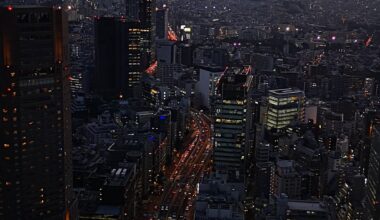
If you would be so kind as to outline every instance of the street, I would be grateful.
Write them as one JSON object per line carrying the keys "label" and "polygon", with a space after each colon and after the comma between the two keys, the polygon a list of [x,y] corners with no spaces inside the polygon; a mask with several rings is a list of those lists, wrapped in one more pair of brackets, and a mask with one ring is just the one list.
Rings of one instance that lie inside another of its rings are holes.
{"label": "street", "polygon": [[193,130],[190,143],[186,146],[172,166],[169,173],[167,173],[167,180],[162,189],[162,194],[152,199],[154,204],[150,207],[154,207],[153,214],[154,217],[150,217],[147,219],[192,219],[194,212],[193,206],[196,196],[197,185],[199,181],[205,173],[210,171],[211,167],[211,140],[210,121],[204,114],[192,112],[191,126]]}

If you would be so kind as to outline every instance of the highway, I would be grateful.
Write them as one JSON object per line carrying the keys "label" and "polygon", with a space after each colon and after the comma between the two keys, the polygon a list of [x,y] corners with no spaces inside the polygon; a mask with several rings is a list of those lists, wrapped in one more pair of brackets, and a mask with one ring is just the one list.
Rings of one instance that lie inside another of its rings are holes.
{"label": "highway", "polygon": [[192,112],[192,118],[191,125],[193,129],[190,142],[179,156],[179,157],[174,163],[172,168],[167,176],[168,179],[163,187],[161,195],[155,199],[157,202],[155,206],[156,210],[154,219],[164,220],[169,219],[193,219],[194,210],[193,206],[195,199],[197,187],[198,183],[205,173],[209,172],[211,168],[211,137],[210,122],[208,118],[201,113]]}

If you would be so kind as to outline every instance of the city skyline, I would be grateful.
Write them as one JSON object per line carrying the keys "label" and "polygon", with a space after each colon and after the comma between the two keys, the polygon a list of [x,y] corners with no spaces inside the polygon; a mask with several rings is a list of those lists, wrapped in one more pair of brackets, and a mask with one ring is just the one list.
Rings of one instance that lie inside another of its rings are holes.
{"label": "city skyline", "polygon": [[259,220],[270,219],[315,220],[380,220],[380,151],[379,147],[380,111],[380,2],[367,0],[291,0],[85,0],[5,0],[0,3],[0,220],[37,219],[57,220],[104,219],[113,220]]}

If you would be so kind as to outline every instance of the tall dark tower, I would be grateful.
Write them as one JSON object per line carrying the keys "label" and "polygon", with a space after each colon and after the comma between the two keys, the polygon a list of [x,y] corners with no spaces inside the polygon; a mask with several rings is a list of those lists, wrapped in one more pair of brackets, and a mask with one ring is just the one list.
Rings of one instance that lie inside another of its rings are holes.
{"label": "tall dark tower", "polygon": [[69,217],[69,210],[72,200],[71,133],[70,95],[68,63],[67,30],[67,18],[62,10],[46,7],[21,7],[14,8],[10,6],[0,8],[0,173],[0,219],[61,219]]}
{"label": "tall dark tower", "polygon": [[133,21],[128,21],[124,18],[108,17],[102,17],[95,20],[95,48],[96,56],[95,61],[96,67],[94,81],[94,91],[98,94],[109,99],[114,99],[120,96],[125,97],[132,97],[140,81],[142,68],[141,65],[141,36],[140,23]]}
{"label": "tall dark tower", "polygon": [[156,10],[156,22],[155,24],[156,34],[155,38],[158,39],[167,39],[168,31],[168,8],[165,8],[164,6],[164,8]]}
{"label": "tall dark tower", "polygon": [[373,134],[372,145],[370,151],[369,159],[368,174],[367,176],[368,182],[367,184],[365,204],[368,209],[368,219],[380,220],[380,132],[377,127],[373,127]]}
{"label": "tall dark tower", "polygon": [[141,0],[126,0],[126,12],[127,18],[133,20],[137,21],[140,20],[140,4]]}
{"label": "tall dark tower", "polygon": [[142,59],[143,57],[143,62],[146,66],[147,67],[151,63],[153,58],[155,57],[154,50],[154,43],[155,25],[155,0],[141,0],[140,20],[142,24],[142,46],[143,52]]}
{"label": "tall dark tower", "polygon": [[126,0],[126,14],[127,18],[132,20],[136,20],[140,23],[141,33],[141,38],[142,52],[141,50],[142,58],[142,67],[148,67],[152,60],[153,55],[153,35],[155,32],[154,24],[155,22],[155,0]]}

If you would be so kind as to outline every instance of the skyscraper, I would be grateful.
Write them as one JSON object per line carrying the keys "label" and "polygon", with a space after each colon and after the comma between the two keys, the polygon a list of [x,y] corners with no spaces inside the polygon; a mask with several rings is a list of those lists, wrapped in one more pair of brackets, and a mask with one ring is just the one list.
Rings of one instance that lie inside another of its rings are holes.
{"label": "skyscraper", "polygon": [[368,179],[367,186],[366,199],[365,204],[368,208],[368,215],[373,218],[368,218],[378,220],[380,215],[380,188],[379,190],[380,182],[380,133],[378,128],[373,128],[373,138],[372,145],[370,150],[369,163],[367,178]]}
{"label": "skyscraper", "polygon": [[216,95],[216,91],[215,87],[220,78],[223,74],[225,69],[221,67],[217,67],[201,66],[199,69],[199,79],[196,85],[196,90],[199,94],[200,103],[204,106],[209,109],[211,109],[211,102],[212,98]]}
{"label": "skyscraper", "polygon": [[249,111],[250,113],[248,95],[250,92],[252,79],[251,75],[243,74],[239,68],[233,68],[227,70],[221,78],[217,85],[217,93],[214,101],[213,118],[213,141],[214,149],[213,156],[214,166],[216,169],[227,170],[243,171],[245,167],[245,159],[248,154],[248,124],[250,120]]}
{"label": "skyscraper", "polygon": [[16,7],[0,7],[0,119],[0,219],[61,219],[70,215],[68,211],[72,201],[71,144],[71,130],[70,95],[68,63],[67,30],[67,19],[65,14],[62,10],[46,7]]}
{"label": "skyscraper", "polygon": [[140,5],[141,0],[126,0],[126,12],[127,18],[133,20],[137,21],[140,20]]}
{"label": "skyscraper", "polygon": [[181,65],[177,63],[176,59],[177,49],[176,43],[171,41],[165,40],[157,40],[156,43],[157,60],[158,64],[156,77],[160,79],[162,84],[170,86],[175,85],[175,72],[180,72],[181,70]]}
{"label": "skyscraper", "polygon": [[155,25],[156,31],[156,38],[159,39],[167,39],[168,33],[168,9],[164,7],[165,8],[159,9],[156,12],[156,27]]}
{"label": "skyscraper", "polygon": [[94,91],[98,94],[106,98],[129,97],[133,96],[135,88],[139,84],[141,76],[141,48],[140,44],[141,34],[138,21],[128,21],[124,18],[106,17],[101,17],[96,20],[95,27],[95,48],[96,56],[95,61],[96,67],[94,81]]}
{"label": "skyscraper", "polygon": [[269,91],[267,116],[266,127],[270,129],[273,128],[278,129],[283,128],[287,126],[294,120],[298,120],[303,121],[304,119],[304,93],[297,89],[293,89],[290,88],[286,89],[271,90]]}
{"label": "skyscraper", "polygon": [[155,0],[126,0],[126,17],[131,20],[139,22],[139,28],[141,32],[141,44],[142,48],[141,49],[142,67],[148,67],[152,60],[153,52],[152,47],[153,49],[153,34],[155,29],[153,24],[155,23],[155,15],[153,14],[155,11]]}

